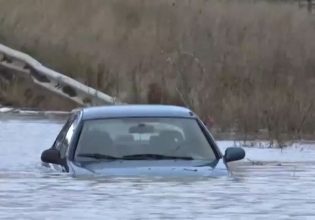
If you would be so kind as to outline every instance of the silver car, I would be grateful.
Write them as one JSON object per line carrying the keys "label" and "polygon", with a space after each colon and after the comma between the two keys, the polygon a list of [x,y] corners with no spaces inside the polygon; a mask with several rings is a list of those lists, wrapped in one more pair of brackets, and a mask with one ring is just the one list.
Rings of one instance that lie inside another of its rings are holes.
{"label": "silver car", "polygon": [[52,147],[42,152],[41,159],[44,165],[52,167],[63,172],[68,172],[74,176],[87,175],[114,176],[215,176],[226,175],[230,172],[226,163],[243,159],[246,152],[241,148],[227,148],[224,155],[222,155],[211,134],[196,114],[189,109],[183,107],[164,105],[121,105],[114,106],[92,107],[74,110],[57,137]]}

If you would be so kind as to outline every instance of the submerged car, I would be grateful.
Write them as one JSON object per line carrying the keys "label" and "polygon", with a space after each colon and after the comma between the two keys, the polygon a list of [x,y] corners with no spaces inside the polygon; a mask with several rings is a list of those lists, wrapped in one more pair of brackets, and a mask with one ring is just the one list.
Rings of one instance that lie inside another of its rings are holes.
{"label": "submerged car", "polygon": [[244,159],[245,152],[242,148],[228,147],[223,156],[212,135],[198,116],[189,109],[183,107],[164,105],[122,105],[115,106],[89,107],[73,111],[57,137],[52,147],[42,152],[41,159],[44,165],[53,167],[58,170],[69,173],[75,176],[88,174],[106,176],[192,176],[212,176],[225,175],[229,174],[228,162]]}

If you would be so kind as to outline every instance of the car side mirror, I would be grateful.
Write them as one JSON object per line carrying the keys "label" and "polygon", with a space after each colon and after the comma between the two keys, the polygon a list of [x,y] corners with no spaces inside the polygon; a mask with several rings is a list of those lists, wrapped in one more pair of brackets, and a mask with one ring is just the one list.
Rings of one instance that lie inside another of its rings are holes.
{"label": "car side mirror", "polygon": [[226,163],[229,162],[240,160],[244,158],[245,157],[245,153],[244,149],[243,149],[239,147],[230,147],[225,150],[224,160]]}
{"label": "car side mirror", "polygon": [[48,149],[42,152],[41,156],[41,160],[46,163],[49,163],[62,165],[62,159],[61,159],[59,151],[55,150],[57,149]]}

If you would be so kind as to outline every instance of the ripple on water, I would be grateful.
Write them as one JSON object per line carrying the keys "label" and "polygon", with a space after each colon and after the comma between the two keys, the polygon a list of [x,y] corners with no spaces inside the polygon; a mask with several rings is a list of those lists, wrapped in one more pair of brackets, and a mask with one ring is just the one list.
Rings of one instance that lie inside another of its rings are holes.
{"label": "ripple on water", "polygon": [[119,219],[124,217],[128,219],[250,219],[315,219],[315,165],[312,161],[304,162],[265,162],[260,165],[253,165],[248,162],[236,163],[232,165],[233,177],[207,178],[176,178],[172,179],[152,178],[73,178],[65,174],[56,173],[40,166],[39,157],[42,150],[50,146],[62,125],[60,121],[41,119],[14,119],[0,120],[1,129],[0,135],[0,219],[105,219]]}

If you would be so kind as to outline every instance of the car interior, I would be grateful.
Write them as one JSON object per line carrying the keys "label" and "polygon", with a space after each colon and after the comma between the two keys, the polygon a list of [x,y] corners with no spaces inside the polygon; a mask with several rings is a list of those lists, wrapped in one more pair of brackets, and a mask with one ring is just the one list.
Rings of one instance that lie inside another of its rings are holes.
{"label": "car interior", "polygon": [[[91,153],[113,155],[111,156],[120,157],[125,155],[138,154],[168,154],[172,153],[183,143],[184,139],[181,133],[175,130],[163,130],[158,133],[150,134],[148,138],[142,139],[141,135],[135,134],[125,134],[112,138],[107,131],[96,130],[89,132],[90,134],[80,138],[78,145],[83,146],[79,148],[80,154]],[[138,135],[141,137],[136,138],[134,137]],[[87,147],[82,147],[84,146],[89,146]],[[167,147],[160,147],[165,146]]]}

